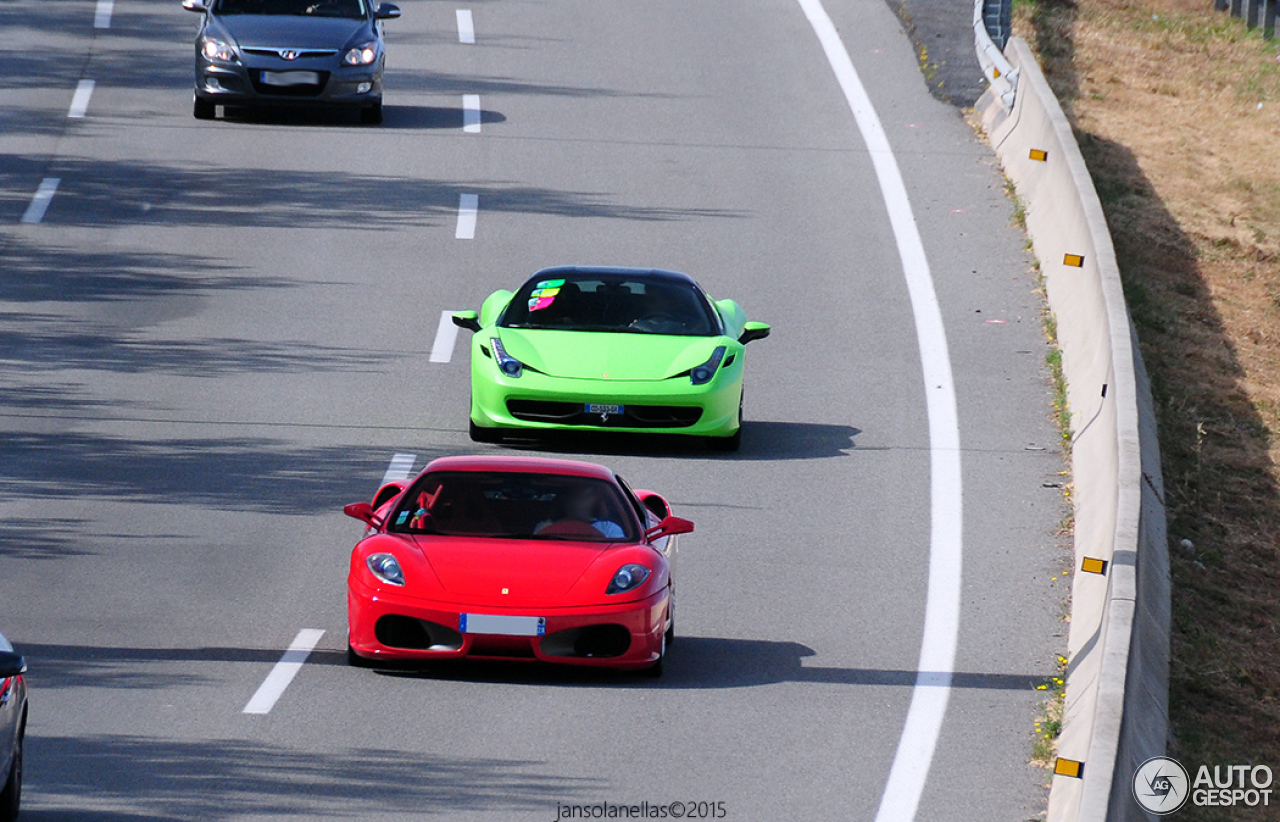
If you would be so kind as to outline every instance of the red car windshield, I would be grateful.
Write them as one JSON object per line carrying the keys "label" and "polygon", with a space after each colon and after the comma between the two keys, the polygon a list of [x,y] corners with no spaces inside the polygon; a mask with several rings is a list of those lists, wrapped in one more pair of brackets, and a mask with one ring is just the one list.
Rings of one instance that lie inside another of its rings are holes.
{"label": "red car windshield", "polygon": [[634,517],[618,486],[600,479],[566,475],[484,472],[432,472],[421,477],[406,493],[388,520],[388,532],[397,533],[529,539],[553,539],[596,542],[636,542],[640,539]]}

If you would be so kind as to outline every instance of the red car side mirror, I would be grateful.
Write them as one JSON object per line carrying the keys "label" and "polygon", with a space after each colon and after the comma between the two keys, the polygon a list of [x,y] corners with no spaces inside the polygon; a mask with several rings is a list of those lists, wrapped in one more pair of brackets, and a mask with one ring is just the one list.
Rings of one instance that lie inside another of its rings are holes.
{"label": "red car side mirror", "polygon": [[375,510],[369,502],[357,502],[345,505],[343,510],[346,515],[364,522],[371,527],[376,527],[382,523],[376,521]]}
{"label": "red car side mirror", "polygon": [[668,516],[656,526],[646,531],[645,538],[650,541],[660,538],[680,534],[690,533],[694,531],[694,523],[688,520],[673,516]]}

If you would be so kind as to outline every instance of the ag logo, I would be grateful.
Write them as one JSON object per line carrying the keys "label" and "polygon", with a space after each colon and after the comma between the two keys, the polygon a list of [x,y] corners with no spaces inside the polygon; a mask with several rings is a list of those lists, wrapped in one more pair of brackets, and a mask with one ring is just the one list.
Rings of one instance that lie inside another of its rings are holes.
{"label": "ag logo", "polygon": [[1189,796],[1190,780],[1187,772],[1180,763],[1173,759],[1161,756],[1146,760],[1137,770],[1133,778],[1132,789],[1135,800],[1143,809],[1160,816],[1170,814],[1180,809],[1186,802]]}

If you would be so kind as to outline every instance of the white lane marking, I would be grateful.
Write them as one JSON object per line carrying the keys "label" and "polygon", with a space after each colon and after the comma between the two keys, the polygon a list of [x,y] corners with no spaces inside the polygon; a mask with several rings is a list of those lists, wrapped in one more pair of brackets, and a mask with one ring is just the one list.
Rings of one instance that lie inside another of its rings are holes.
{"label": "white lane marking", "polygon": [[110,28],[114,0],[98,0],[96,7],[95,14],[94,27],[98,29],[106,29]]}
{"label": "white lane marking", "polygon": [[383,486],[390,482],[405,479],[409,477],[416,461],[416,454],[397,453],[393,455],[379,487]]}
{"label": "white lane marking", "polygon": [[923,635],[915,685],[904,726],[875,822],[909,822],[914,819],[927,778],[949,699],[958,638],[961,595],[962,543],[961,460],[955,390],[944,324],[929,266],[901,172],[878,115],[821,0],[798,0],[817,36],[850,107],[873,164],[897,245],[913,311],[925,385],[930,441],[931,483],[931,526],[928,586]]}
{"label": "white lane marking", "polygon": [[478,209],[478,194],[473,194],[464,193],[460,194],[455,239],[473,239],[475,235]]}
{"label": "white lane marking", "polygon": [[68,118],[83,118],[87,110],[93,90],[95,86],[95,81],[91,80],[81,80],[78,84],[73,96],[68,113]]}
{"label": "white lane marking", "polygon": [[481,119],[480,96],[476,94],[467,94],[463,96],[463,131],[467,133],[481,133]]}
{"label": "white lane marking", "polygon": [[471,10],[459,9],[456,14],[459,42],[463,44],[475,44],[475,34],[472,14]]}
{"label": "white lane marking", "polygon": [[302,629],[297,635],[293,642],[243,709],[244,714],[268,714],[296,675],[325,632],[321,629]]}
{"label": "white lane marking", "polygon": [[40,223],[43,219],[55,193],[60,183],[60,178],[50,177],[42,179],[29,205],[21,219],[21,223]]}
{"label": "white lane marking", "polygon": [[446,363],[450,362],[458,334],[459,329],[452,321],[453,311],[442,311],[438,328],[430,355],[429,361],[435,363]]}

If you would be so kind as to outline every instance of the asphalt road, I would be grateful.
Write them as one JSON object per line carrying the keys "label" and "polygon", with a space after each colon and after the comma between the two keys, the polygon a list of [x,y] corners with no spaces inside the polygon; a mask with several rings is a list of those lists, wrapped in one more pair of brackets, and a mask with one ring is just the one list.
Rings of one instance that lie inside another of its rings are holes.
{"label": "asphalt road", "polygon": [[[386,124],[366,128],[343,116],[294,115],[197,122],[190,115],[192,16],[170,1],[106,0],[6,0],[0,12],[0,627],[31,662],[26,819],[103,821],[301,818],[555,820],[563,803],[722,802],[728,820],[873,819],[903,728],[920,650],[929,554],[929,436],[914,321],[890,226],[866,150],[817,39],[795,0],[530,0],[402,3],[404,18],[389,23]],[[520,666],[470,666],[414,675],[345,667],[345,562],[360,528],[340,506],[372,494],[393,456],[523,451],[468,442],[465,337],[447,362],[430,362],[441,311],[472,307],[545,264],[653,265],[683,270],[774,326],[773,338],[750,346],[744,450],[729,456],[644,440],[593,440],[539,449],[600,461],[667,497],[699,530],[682,541],[678,638],[661,681]],[[1043,810],[1045,774],[1027,766],[1038,690],[1064,642],[1060,475],[1035,288],[994,160],[952,108],[931,98],[901,24],[880,0],[826,0],[896,152],[932,266],[956,376],[964,477],[964,564],[957,676],[917,819],[1024,820]],[[301,629],[324,630],[318,646],[266,715],[242,711]],[[457,238],[461,196],[479,198],[473,238]],[[463,130],[463,94],[480,97],[480,133]],[[472,10],[477,42],[460,44],[455,11]],[[79,83],[95,81],[81,117],[70,117]],[[59,181],[42,214],[31,202],[48,178]]]}

